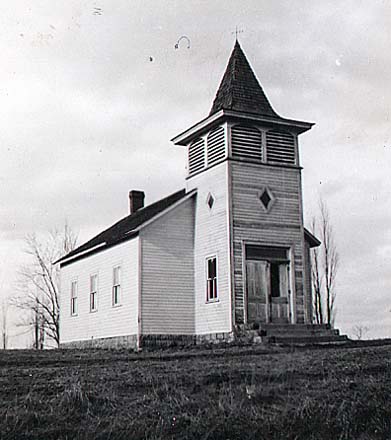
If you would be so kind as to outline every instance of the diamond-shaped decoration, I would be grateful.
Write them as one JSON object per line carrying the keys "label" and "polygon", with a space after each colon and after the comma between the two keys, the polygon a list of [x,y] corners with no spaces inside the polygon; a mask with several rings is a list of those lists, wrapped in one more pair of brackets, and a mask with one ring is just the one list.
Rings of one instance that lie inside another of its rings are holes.
{"label": "diamond-shaped decoration", "polygon": [[208,205],[210,209],[212,209],[214,202],[215,201],[212,195],[209,192],[207,199],[207,205]]}
{"label": "diamond-shaped decoration", "polygon": [[266,210],[269,206],[272,199],[267,189],[266,190],[265,188],[260,197],[260,199],[262,203]]}

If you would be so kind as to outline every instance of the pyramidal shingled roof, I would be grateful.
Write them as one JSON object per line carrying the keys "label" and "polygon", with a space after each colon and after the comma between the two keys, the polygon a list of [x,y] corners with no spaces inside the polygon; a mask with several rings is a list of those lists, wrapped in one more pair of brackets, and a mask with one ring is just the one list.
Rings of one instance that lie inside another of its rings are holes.
{"label": "pyramidal shingled roof", "polygon": [[225,72],[213,103],[209,116],[221,110],[230,110],[250,113],[277,118],[281,118],[273,109],[255,75],[238,41],[236,41],[234,48],[232,52]]}

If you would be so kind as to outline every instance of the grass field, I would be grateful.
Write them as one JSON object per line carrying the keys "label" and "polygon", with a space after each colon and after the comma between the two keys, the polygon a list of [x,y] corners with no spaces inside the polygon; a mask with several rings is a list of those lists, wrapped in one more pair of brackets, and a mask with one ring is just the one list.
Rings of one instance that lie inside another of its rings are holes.
{"label": "grass field", "polygon": [[7,439],[145,439],[360,439],[391,439],[391,345],[375,347],[336,348],[288,350],[257,347],[210,350],[166,351],[137,354],[125,351],[0,351],[0,439]]}

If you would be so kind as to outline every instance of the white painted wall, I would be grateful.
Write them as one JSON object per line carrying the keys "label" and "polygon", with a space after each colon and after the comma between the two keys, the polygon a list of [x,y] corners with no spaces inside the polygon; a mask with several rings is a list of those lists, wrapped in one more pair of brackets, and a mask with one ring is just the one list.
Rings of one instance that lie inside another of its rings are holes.
{"label": "white painted wall", "polygon": [[[61,284],[60,307],[61,312],[60,327],[60,333],[61,343],[76,341],[118,336],[133,335],[138,333],[138,311],[139,277],[138,269],[139,263],[139,237],[130,240],[82,259],[66,266],[61,269]],[[112,307],[112,295],[113,267],[121,265],[121,306]],[[90,275],[98,273],[98,308],[96,312],[90,312]],[[71,316],[70,308],[71,300],[71,283],[74,279],[78,282],[78,311],[77,316]]]}
{"label": "white painted wall", "polygon": [[195,201],[193,197],[183,201],[177,206],[168,211],[141,230],[140,234],[142,258],[141,275],[141,330],[142,334],[179,334],[186,335],[195,333],[195,326],[194,278],[193,274],[194,258],[194,217]]}
{"label": "white painted wall", "polygon": [[[196,209],[194,261],[195,291],[195,309],[196,323],[195,328],[197,334],[202,334],[222,332],[228,332],[232,331],[231,314],[231,290],[230,267],[229,223],[228,214],[228,165],[226,161],[186,180],[188,191],[197,187],[197,200]],[[218,302],[206,303],[206,257],[217,255],[218,285]],[[209,191],[214,198],[214,206],[210,210],[206,202]]]}

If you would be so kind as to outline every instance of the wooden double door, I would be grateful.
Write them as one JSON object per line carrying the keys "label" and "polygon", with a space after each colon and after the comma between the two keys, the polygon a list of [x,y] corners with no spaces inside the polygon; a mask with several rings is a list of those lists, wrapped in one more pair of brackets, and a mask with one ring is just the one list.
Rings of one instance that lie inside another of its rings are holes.
{"label": "wooden double door", "polygon": [[247,318],[247,322],[251,323],[255,322],[272,323],[292,323],[291,311],[290,267],[289,262],[257,261],[246,261],[246,278]]}

